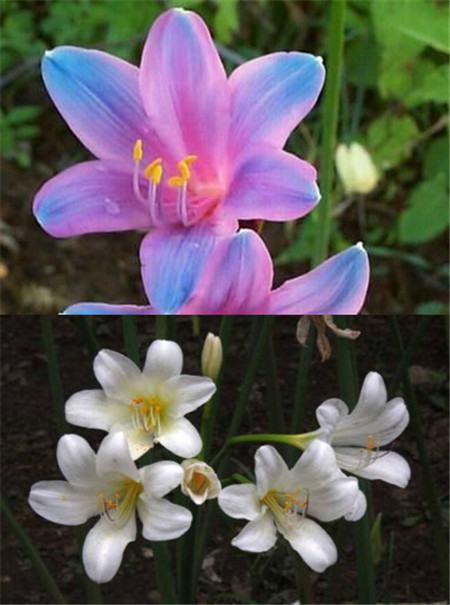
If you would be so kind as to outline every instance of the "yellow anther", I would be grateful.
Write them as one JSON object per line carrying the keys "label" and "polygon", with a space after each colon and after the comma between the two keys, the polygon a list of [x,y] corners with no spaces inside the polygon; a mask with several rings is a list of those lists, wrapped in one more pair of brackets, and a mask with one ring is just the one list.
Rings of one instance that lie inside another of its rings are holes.
{"label": "yellow anther", "polygon": [[368,439],[368,449],[370,453],[374,447],[374,436],[373,434],[369,434]]}
{"label": "yellow anther", "polygon": [[192,482],[193,486],[196,491],[200,490],[205,484],[207,480],[206,481],[206,477],[202,474],[197,472],[194,472],[192,478]]}
{"label": "yellow anther", "polygon": [[161,158],[157,158],[149,164],[147,166],[144,171],[144,174],[146,178],[152,181],[155,185],[159,185],[161,181],[163,173],[162,160]]}
{"label": "yellow anther", "polygon": [[141,139],[137,139],[134,145],[133,152],[133,158],[135,162],[138,162],[142,160],[143,154],[143,146],[142,141]]}
{"label": "yellow anther", "polygon": [[198,157],[194,155],[187,155],[178,163],[178,167],[180,174],[175,176],[171,177],[168,181],[169,186],[176,187],[184,186],[183,185],[188,182],[191,176],[191,172],[189,167]]}

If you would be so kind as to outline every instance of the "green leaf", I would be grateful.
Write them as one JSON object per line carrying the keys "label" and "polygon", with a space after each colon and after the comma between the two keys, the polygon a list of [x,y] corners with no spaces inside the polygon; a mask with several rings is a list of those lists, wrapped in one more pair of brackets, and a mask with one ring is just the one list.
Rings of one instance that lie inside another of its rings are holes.
{"label": "green leaf", "polygon": [[414,119],[410,116],[397,117],[390,114],[386,114],[372,122],[368,130],[366,146],[373,157],[376,164],[383,169],[389,169],[397,165],[410,156],[412,149],[412,143],[418,135],[419,131]]}
{"label": "green leaf", "polygon": [[372,555],[374,564],[378,565],[381,559],[382,553],[382,540],[381,529],[382,513],[378,513],[373,523],[370,533],[371,542],[372,546]]}
{"label": "green leaf", "polygon": [[411,72],[411,87],[403,100],[408,107],[420,105],[427,102],[448,103],[449,77],[448,64],[438,66],[432,61],[421,59],[416,62]]}
{"label": "green leaf", "polygon": [[443,136],[430,142],[424,156],[423,171],[423,175],[426,180],[431,179],[440,173],[448,175],[450,162],[448,141],[447,136]]}
{"label": "green leaf", "polygon": [[394,24],[400,32],[406,36],[430,46],[436,50],[448,53],[450,52],[448,29],[449,11],[447,6],[437,4],[428,0],[427,2],[415,2],[413,10],[409,10],[403,17],[402,21]]}
{"label": "green leaf", "polygon": [[[410,70],[418,56],[427,45],[423,42],[401,34],[398,29],[398,24],[404,22],[411,9],[411,2],[407,0],[391,0],[370,2],[371,11],[375,34],[380,50],[380,60],[378,64],[378,82],[380,93],[385,97],[392,97],[401,98],[411,89],[411,79]],[[418,4],[423,0],[417,0],[414,5]]]}
{"label": "green leaf", "polygon": [[449,222],[449,215],[447,185],[448,181],[444,173],[439,173],[434,179],[426,181],[418,185],[409,196],[407,208],[403,211],[399,219],[398,230],[399,228],[399,238],[402,243],[416,244],[428,241],[436,237],[442,233],[448,228]]}
{"label": "green leaf", "polygon": [[215,35],[218,41],[224,44],[228,44],[231,40],[234,33],[239,27],[239,23],[238,0],[217,0],[218,7],[214,19],[214,27]]}

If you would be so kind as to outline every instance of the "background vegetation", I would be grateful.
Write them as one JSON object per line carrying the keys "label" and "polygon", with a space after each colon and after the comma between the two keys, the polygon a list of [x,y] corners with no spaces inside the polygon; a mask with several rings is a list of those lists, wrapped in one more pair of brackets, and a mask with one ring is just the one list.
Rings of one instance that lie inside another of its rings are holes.
{"label": "background vegetation", "polygon": [[[2,102],[1,129],[3,219],[0,240],[4,255],[0,273],[4,286],[4,312],[53,312],[74,301],[144,302],[136,255],[140,234],[95,235],[61,242],[46,236],[31,216],[31,201],[36,190],[45,180],[66,167],[89,157],[62,121],[46,93],[39,74],[39,62],[44,50],[63,43],[103,49],[137,63],[147,30],[159,13],[171,5],[193,8],[206,19],[229,71],[245,60],[276,50],[303,50],[325,56],[331,27],[330,14],[333,2],[293,0],[180,0],[176,2],[151,0],[2,0],[1,73]],[[339,181],[333,184],[330,254],[363,239],[372,259],[372,280],[366,307],[372,313],[399,312],[446,313],[448,284],[448,59],[448,4],[437,0],[349,0],[347,4],[337,141],[360,141],[370,151],[382,176],[377,189],[367,196],[346,196]],[[322,226],[317,209],[307,218],[288,225],[266,224],[262,234],[278,264],[277,281],[308,270]],[[324,116],[324,98],[290,138],[289,149],[316,164],[321,178],[320,153]]]}

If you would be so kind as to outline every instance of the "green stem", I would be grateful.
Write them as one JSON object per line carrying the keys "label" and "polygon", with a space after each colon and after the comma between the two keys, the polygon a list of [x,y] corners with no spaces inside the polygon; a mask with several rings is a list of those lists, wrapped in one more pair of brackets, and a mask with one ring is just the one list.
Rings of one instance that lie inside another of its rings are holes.
{"label": "green stem", "polygon": [[21,524],[17,520],[3,497],[0,501],[1,510],[8,524],[20,542],[26,555],[30,561],[32,566],[36,572],[42,584],[57,604],[65,604],[66,600],[57,585],[53,577],[44,563],[28,535]]}
{"label": "green stem", "polygon": [[61,436],[67,431],[64,408],[65,401],[59,367],[58,356],[54,338],[51,318],[47,316],[41,316],[40,320],[41,324],[41,329],[45,355],[47,360],[49,382],[55,411],[58,435]]}
{"label": "green stem", "polygon": [[[169,550],[166,542],[152,542],[152,548],[154,555],[154,560],[156,571],[156,581],[161,597],[161,602],[165,604],[172,604],[178,602],[174,579],[171,571],[172,567]],[[128,356],[138,365],[140,364],[138,337],[135,316],[124,316],[122,320],[124,345]],[[158,321],[167,318],[163,316],[157,316],[157,337],[162,338],[166,337],[167,322]],[[151,460],[151,456],[145,455],[146,459],[140,458],[141,464],[148,464]]]}
{"label": "green stem", "polygon": [[[413,355],[414,355],[421,340],[429,324],[430,317],[425,316],[421,318],[415,331],[406,348],[404,349],[400,364],[389,386],[389,392],[396,393],[403,379],[405,372],[411,364]],[[396,333],[396,329],[392,323],[392,328],[395,335]],[[396,334],[397,345],[399,345],[398,337]]]}
{"label": "green stem", "polygon": [[135,317],[129,315],[122,317],[122,324],[124,344],[128,357],[138,365],[139,365],[140,361],[139,348],[139,342],[136,323]]}
{"label": "green stem", "polygon": [[265,367],[266,369],[266,396],[268,405],[269,419],[269,423],[271,428],[278,432],[282,432],[286,430],[285,422],[282,408],[280,391],[278,385],[278,375],[274,347],[272,333],[270,332],[268,339],[266,361]]}
{"label": "green stem", "polygon": [[[440,573],[448,593],[449,579],[449,556],[446,541],[446,537],[447,533],[443,526],[441,509],[438,492],[434,481],[426,444],[423,431],[420,409],[415,393],[409,378],[408,367],[404,367],[402,376],[404,392],[407,406],[410,414],[411,427],[413,430],[421,464],[422,476],[423,483],[425,487],[425,496],[431,516],[432,528],[434,536],[434,542],[438,556]],[[397,319],[394,315],[391,320],[392,329],[396,340],[399,352],[402,356],[406,353]]]}
{"label": "green stem", "polygon": [[317,265],[327,257],[331,231],[332,209],[332,194],[334,170],[333,166],[339,110],[339,96],[341,84],[341,76],[343,52],[346,0],[336,0],[331,3],[328,33],[328,45],[326,58],[327,74],[323,107],[323,135],[321,147],[320,166],[320,182],[322,198],[318,208],[318,223],[316,244],[313,256],[313,264]]}
{"label": "green stem", "polygon": [[[358,597],[359,603],[369,605],[376,603],[375,578],[370,535],[370,523],[369,514],[366,513],[363,518],[354,523],[355,542],[357,555],[357,575]],[[351,410],[355,405],[358,397],[358,385],[353,341],[341,338],[337,338],[337,365],[341,399],[345,401]],[[370,489],[366,480],[358,479],[360,488],[365,493],[368,503],[370,500]],[[341,328],[348,328],[347,317],[336,317],[336,323]]]}

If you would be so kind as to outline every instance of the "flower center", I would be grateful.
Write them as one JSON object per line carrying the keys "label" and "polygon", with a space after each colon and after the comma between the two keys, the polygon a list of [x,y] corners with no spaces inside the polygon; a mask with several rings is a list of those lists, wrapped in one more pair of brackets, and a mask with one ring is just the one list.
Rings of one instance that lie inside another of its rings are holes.
{"label": "flower center", "polygon": [[193,492],[198,493],[202,492],[206,489],[207,485],[207,479],[205,475],[203,474],[198,472],[194,472],[191,479],[190,486]]}
{"label": "flower center", "polygon": [[159,397],[154,396],[149,397],[135,397],[128,406],[131,414],[132,423],[135,428],[141,429],[148,433],[159,434],[161,430],[161,418],[163,411],[164,404],[159,398]]}
{"label": "flower center", "polygon": [[294,492],[281,492],[274,490],[268,491],[260,501],[268,507],[278,522],[285,522],[287,515],[296,515],[300,513],[306,515],[308,506],[309,498],[308,490],[306,490],[306,495],[303,499],[300,495],[302,490],[299,488]]}
{"label": "flower center", "polygon": [[143,490],[143,486],[140,482],[136,482],[130,479],[126,479],[118,482],[107,492],[101,492],[98,497],[98,508],[102,516],[108,521],[119,527],[124,526],[135,509],[136,499]]}
{"label": "flower center", "polygon": [[[161,158],[156,158],[146,166],[143,173],[148,182],[147,197],[142,193],[139,180],[141,173],[141,164],[143,157],[143,147],[142,140],[138,139],[135,143],[133,150],[134,169],[133,176],[133,190],[137,198],[143,203],[148,205],[151,221],[153,225],[157,225],[162,220],[162,211],[160,200],[158,200],[157,191],[161,183],[164,172]],[[179,174],[172,176],[168,179],[168,186],[178,189],[176,204],[176,215],[183,225],[189,225],[189,221],[187,203],[187,187],[192,175],[190,166],[198,157],[194,155],[187,155],[178,162],[178,166]]]}

